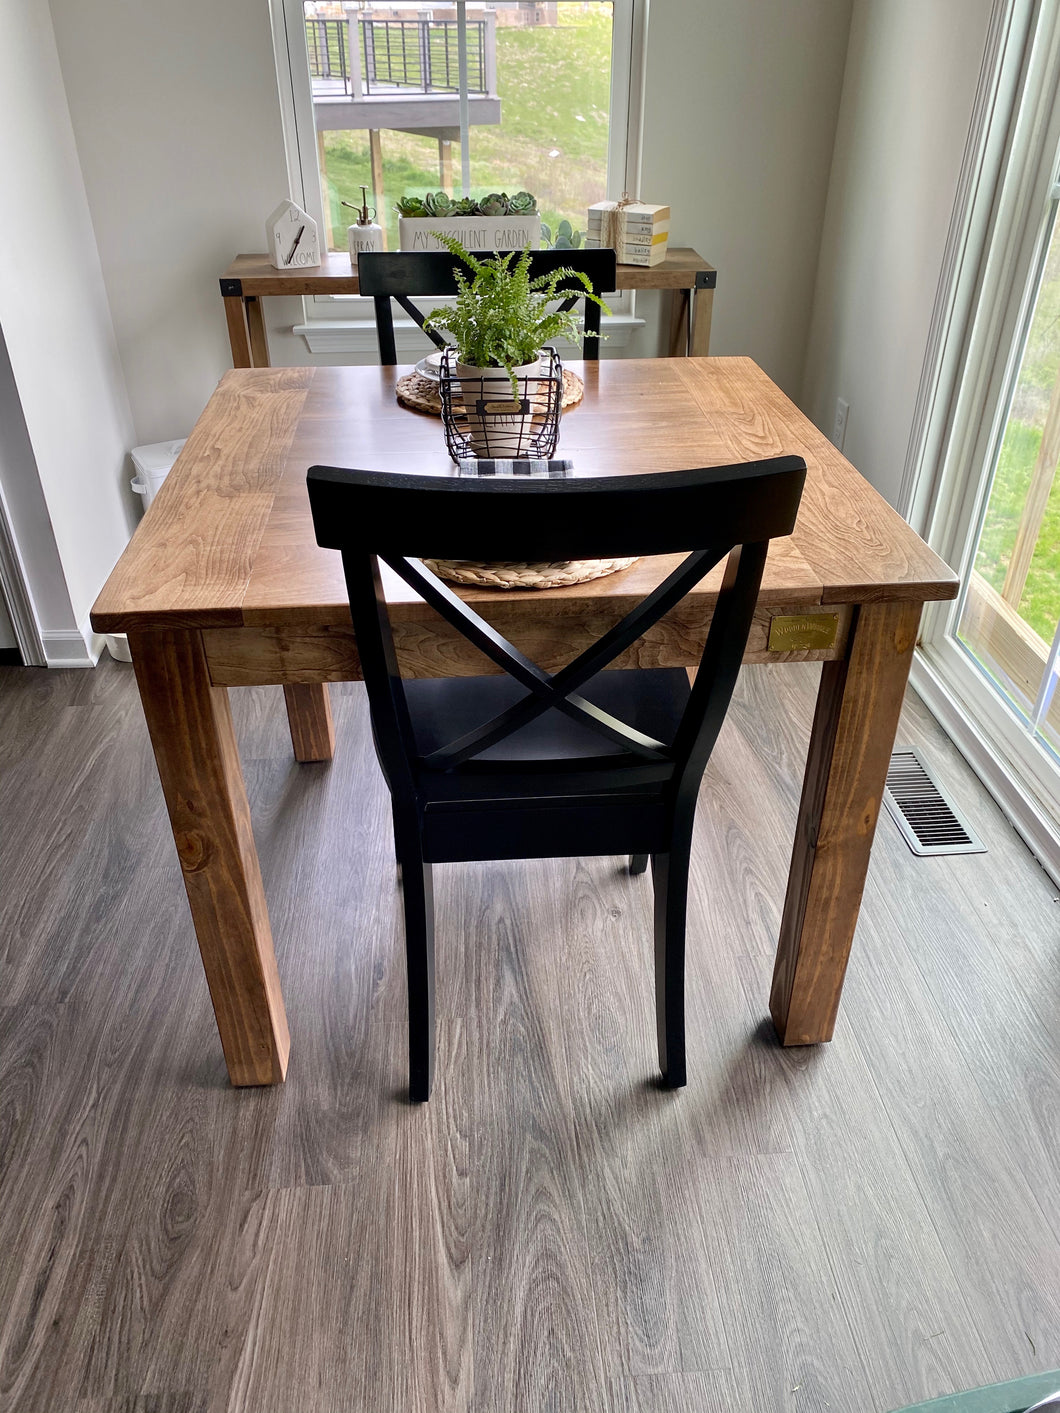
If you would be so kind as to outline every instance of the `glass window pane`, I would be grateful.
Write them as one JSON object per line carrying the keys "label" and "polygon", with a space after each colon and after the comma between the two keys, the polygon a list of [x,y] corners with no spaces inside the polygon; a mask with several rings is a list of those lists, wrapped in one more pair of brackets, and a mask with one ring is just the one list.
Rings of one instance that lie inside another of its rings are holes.
{"label": "glass window pane", "polygon": [[492,191],[530,190],[537,198],[542,219],[555,234],[561,221],[568,221],[573,231],[585,231],[588,205],[606,198],[613,6],[608,3],[564,3],[532,5],[497,4],[497,85],[501,103],[501,122],[495,126],[472,126],[470,137],[472,196],[485,195]]}
{"label": "glass window pane", "polygon": [[[336,3],[332,0],[305,0],[304,8],[328,246],[341,251],[356,214],[342,202],[360,204],[362,184],[385,232],[386,249],[398,249],[396,200],[440,190],[461,196],[456,6]],[[528,190],[537,197],[542,219],[555,234],[565,220],[574,232],[585,231],[587,206],[606,197],[613,13],[611,0],[500,0],[494,4],[468,2],[467,11],[471,197]]]}
{"label": "glass window pane", "polygon": [[[1007,698],[1025,715],[1032,714],[1060,615],[1060,479],[1056,474],[1060,450],[1060,228],[1054,223],[994,474],[957,635]],[[1060,727],[1060,698],[1054,697],[1043,726],[1054,741]]]}

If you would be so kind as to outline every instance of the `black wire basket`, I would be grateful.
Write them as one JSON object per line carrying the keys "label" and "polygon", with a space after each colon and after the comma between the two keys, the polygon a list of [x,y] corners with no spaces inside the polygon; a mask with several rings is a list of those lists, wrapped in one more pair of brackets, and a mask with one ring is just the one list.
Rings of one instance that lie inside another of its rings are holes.
{"label": "black wire basket", "polygon": [[471,377],[458,376],[456,350],[450,346],[442,354],[439,382],[442,420],[447,447],[454,461],[487,458],[502,460],[551,458],[557,444],[563,389],[562,364],[554,348],[544,348],[534,373],[516,373],[517,398],[513,401],[511,381],[504,368]]}

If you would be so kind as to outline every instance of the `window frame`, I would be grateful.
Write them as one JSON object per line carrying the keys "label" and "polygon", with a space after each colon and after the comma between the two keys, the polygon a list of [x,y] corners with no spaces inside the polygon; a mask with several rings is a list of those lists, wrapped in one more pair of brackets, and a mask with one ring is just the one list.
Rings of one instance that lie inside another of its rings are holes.
{"label": "window frame", "polygon": [[[325,229],[311,82],[306,51],[303,0],[270,0],[273,36],[285,150],[291,195],[316,221],[321,232]],[[613,0],[613,21],[607,197],[616,200],[625,191],[637,192],[640,181],[648,0]],[[293,327],[313,353],[371,353],[376,350],[373,302],[359,296],[316,295],[303,297],[303,322]],[[621,291],[607,299],[613,315],[601,321],[612,345],[621,346],[644,320],[636,318],[634,291]],[[410,321],[394,320],[398,352],[418,350],[423,339]]]}

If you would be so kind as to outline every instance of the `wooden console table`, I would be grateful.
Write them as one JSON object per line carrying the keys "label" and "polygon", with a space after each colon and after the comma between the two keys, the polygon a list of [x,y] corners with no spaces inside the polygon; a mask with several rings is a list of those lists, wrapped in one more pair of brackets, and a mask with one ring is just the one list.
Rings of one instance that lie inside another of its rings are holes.
{"label": "wooden console table", "polygon": [[[234,368],[271,367],[261,300],[268,297],[359,294],[358,280],[347,253],[328,252],[319,268],[286,271],[275,268],[264,254],[239,254],[220,279]],[[672,292],[668,345],[671,356],[707,356],[709,349],[713,294],[717,277],[716,269],[691,248],[672,248],[662,263],[650,268],[619,264],[617,268],[617,290],[651,289]]]}

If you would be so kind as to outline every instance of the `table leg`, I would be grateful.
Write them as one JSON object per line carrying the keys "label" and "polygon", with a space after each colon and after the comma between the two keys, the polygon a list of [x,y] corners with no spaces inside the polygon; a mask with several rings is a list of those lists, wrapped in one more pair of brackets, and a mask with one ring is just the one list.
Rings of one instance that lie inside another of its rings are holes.
{"label": "table leg", "polygon": [[697,288],[692,294],[691,331],[689,347],[689,356],[706,357],[709,353],[714,290],[710,288]]}
{"label": "table leg", "polygon": [[253,362],[246,313],[242,295],[224,295],[225,312],[234,368],[252,368]]}
{"label": "table leg", "polygon": [[326,683],[309,684],[285,684],[284,691],[293,748],[296,759],[301,762],[313,762],[330,760],[334,757],[335,739],[328,687]]}
{"label": "table leg", "polygon": [[252,367],[270,367],[270,357],[266,330],[264,321],[262,300],[257,297],[247,296],[244,300],[249,333],[251,356],[253,360]]}
{"label": "table leg", "polygon": [[129,634],[135,672],[159,772],[230,1079],[237,1086],[274,1084],[283,1080],[288,1063],[289,1037],[249,810],[226,689],[211,684],[201,636],[197,631],[177,629]]}
{"label": "table leg", "polygon": [[671,290],[669,331],[668,340],[668,352],[670,357],[683,357],[689,354],[691,346],[691,322],[692,314],[691,291],[685,287]]}
{"label": "table leg", "polygon": [[824,663],[809,750],[769,1006],[783,1045],[813,1044],[831,1039],[868,867],[869,856],[921,615],[921,603],[865,604],[858,609],[845,660]]}

